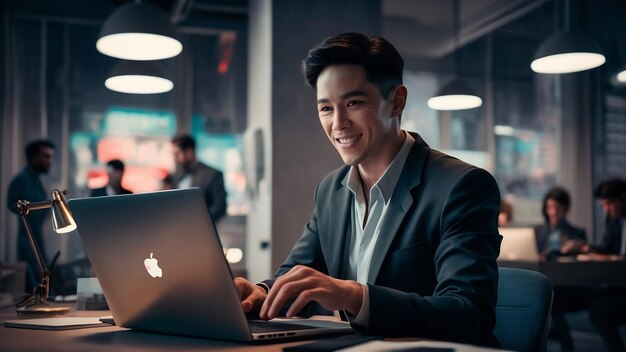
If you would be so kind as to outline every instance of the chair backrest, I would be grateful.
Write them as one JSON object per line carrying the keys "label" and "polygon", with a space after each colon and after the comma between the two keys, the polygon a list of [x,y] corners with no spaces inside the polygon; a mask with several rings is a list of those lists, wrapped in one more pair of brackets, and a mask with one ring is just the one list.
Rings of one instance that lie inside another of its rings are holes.
{"label": "chair backrest", "polygon": [[499,268],[498,300],[496,307],[496,324],[494,330],[494,334],[504,349],[526,352],[527,351],[544,351],[549,327],[553,293],[552,286],[547,277],[539,272],[512,268]]}

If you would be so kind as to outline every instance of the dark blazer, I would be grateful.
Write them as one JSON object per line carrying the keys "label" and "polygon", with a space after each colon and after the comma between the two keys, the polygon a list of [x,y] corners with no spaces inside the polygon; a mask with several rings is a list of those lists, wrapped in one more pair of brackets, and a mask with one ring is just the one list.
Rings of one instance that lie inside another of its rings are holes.
{"label": "dark blazer", "polygon": [[[584,229],[576,227],[572,225],[564,218],[557,227],[560,231],[561,241],[578,239],[586,242],[586,233]],[[552,231],[548,223],[543,223],[545,224],[535,226],[534,228],[538,252],[542,253],[547,250],[549,238]]]}
{"label": "dark blazer", "polygon": [[[106,187],[101,187],[103,188],[92,189],[91,193],[91,197],[95,197],[106,196],[108,195],[106,191]],[[134,193],[124,188],[121,188],[120,192],[116,193],[117,194],[131,194]]]}
{"label": "dark blazer", "polygon": [[[497,226],[500,201],[499,189],[493,177],[486,171],[429,148],[419,135],[411,133],[416,140],[410,152],[395,190],[371,261],[368,286],[370,304],[368,328],[352,325],[355,329],[375,335],[392,336],[415,336],[483,345],[498,345],[492,333],[495,324],[498,272],[496,261],[501,240]],[[294,246],[290,254],[273,279],[264,282],[271,287],[275,279],[298,264],[307,265],[333,277],[344,278],[349,247],[353,197],[347,186],[348,166],[344,166],[327,175],[319,184],[315,193],[315,208],[302,236]]]}
{"label": "dark blazer", "polygon": [[[193,176],[191,186],[194,187],[199,187],[203,192],[206,204],[215,222],[226,213],[227,202],[226,204],[226,193],[224,183],[223,174],[219,171],[198,161],[191,172]],[[177,189],[179,183],[185,174],[182,170],[177,170],[176,174],[173,177],[173,184]]]}

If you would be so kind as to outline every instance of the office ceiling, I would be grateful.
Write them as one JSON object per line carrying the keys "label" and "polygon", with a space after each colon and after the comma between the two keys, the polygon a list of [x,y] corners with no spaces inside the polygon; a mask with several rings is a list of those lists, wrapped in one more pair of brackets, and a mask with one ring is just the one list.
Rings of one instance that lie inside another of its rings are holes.
{"label": "office ceiling", "polygon": [[[438,59],[454,51],[455,38],[453,16],[453,0],[421,0],[417,1],[395,0],[383,0],[383,35],[389,39],[406,55],[416,58]],[[497,29],[534,10],[550,0],[459,0],[459,45],[462,46]]]}

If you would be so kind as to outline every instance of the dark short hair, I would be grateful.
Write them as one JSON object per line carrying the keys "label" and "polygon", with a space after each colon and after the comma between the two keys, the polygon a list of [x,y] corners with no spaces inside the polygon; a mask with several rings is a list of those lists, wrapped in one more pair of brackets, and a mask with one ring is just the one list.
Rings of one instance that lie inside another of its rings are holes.
{"label": "dark short hair", "polygon": [[565,207],[566,211],[570,210],[571,202],[569,193],[564,187],[555,186],[548,191],[544,197],[543,202],[542,209],[542,213],[545,220],[547,223],[548,219],[547,211],[546,209],[548,200],[551,199],[555,201],[561,205]]}
{"label": "dark short hair", "polygon": [[121,160],[117,159],[114,159],[107,162],[107,166],[112,168],[115,170],[120,171],[124,171],[125,167],[125,165]]}
{"label": "dark short hair", "polygon": [[171,142],[182,150],[185,150],[190,149],[195,150],[196,144],[194,138],[189,135],[185,134],[181,134],[183,135],[178,135],[173,138]]}
{"label": "dark short hair", "polygon": [[595,198],[610,200],[620,199],[624,199],[626,196],[626,181],[618,178],[607,180],[599,184],[596,188],[594,194]]}
{"label": "dark short hair", "polygon": [[51,141],[43,139],[38,139],[40,140],[35,140],[28,143],[25,148],[25,155],[27,159],[28,160],[40,153],[43,148],[46,148],[55,149],[54,145]]}
{"label": "dark short hair", "polygon": [[402,77],[404,66],[404,61],[394,46],[385,39],[379,36],[368,36],[362,33],[350,32],[327,38],[322,42],[311,49],[303,62],[303,71],[307,84],[315,90],[318,77],[325,68],[331,65],[352,64],[364,67],[368,80],[377,86],[382,96],[386,97],[394,87],[402,83]]}

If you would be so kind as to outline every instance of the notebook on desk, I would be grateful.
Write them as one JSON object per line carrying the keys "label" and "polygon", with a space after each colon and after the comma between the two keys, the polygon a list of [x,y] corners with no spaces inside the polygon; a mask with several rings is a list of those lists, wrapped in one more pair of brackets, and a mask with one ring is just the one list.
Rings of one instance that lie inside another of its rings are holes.
{"label": "notebook on desk", "polygon": [[514,261],[537,262],[541,259],[537,248],[535,233],[534,229],[531,227],[500,227],[499,232],[503,237],[500,250],[499,261]]}
{"label": "notebook on desk", "polygon": [[340,322],[297,320],[248,323],[242,310],[231,272],[225,257],[215,225],[208,212],[202,194],[198,188],[70,200],[69,205],[77,224],[79,234],[117,325],[140,330],[239,341],[267,340],[352,332],[349,324]]}

